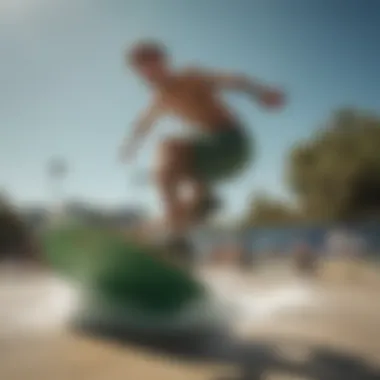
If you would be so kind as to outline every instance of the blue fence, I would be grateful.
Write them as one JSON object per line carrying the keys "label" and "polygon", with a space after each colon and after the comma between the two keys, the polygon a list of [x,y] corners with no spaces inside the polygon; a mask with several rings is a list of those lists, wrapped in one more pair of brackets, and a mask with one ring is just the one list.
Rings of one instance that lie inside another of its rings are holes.
{"label": "blue fence", "polygon": [[275,251],[281,253],[288,253],[297,243],[302,242],[306,243],[315,250],[322,251],[325,245],[327,236],[334,231],[339,230],[343,230],[354,234],[364,240],[367,252],[378,253],[380,259],[380,223],[377,221],[372,221],[341,226],[333,225],[315,226],[317,225],[301,226],[290,226],[267,228],[252,228],[241,232],[237,234],[218,231],[208,231],[202,234],[199,240],[202,245],[209,246],[221,244],[227,244],[235,241],[239,243],[243,243],[246,249],[253,253],[265,251]]}

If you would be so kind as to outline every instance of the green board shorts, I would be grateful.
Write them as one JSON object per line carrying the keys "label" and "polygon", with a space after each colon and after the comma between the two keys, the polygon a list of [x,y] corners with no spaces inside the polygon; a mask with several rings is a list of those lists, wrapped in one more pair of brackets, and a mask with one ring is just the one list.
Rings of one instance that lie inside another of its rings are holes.
{"label": "green board shorts", "polygon": [[217,133],[199,137],[194,140],[193,148],[194,170],[197,177],[204,181],[211,182],[228,179],[229,177],[239,173],[248,162],[252,154],[252,144],[242,128],[234,125],[223,128]]}

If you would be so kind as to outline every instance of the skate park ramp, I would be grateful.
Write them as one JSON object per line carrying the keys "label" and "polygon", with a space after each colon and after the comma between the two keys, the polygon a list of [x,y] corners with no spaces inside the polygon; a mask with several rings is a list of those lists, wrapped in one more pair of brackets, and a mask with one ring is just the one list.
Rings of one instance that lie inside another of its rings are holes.
{"label": "skate park ramp", "polygon": [[229,329],[224,331],[194,331],[184,336],[177,335],[139,334],[133,331],[114,329],[110,326],[87,326],[86,330],[69,328],[67,322],[78,301],[75,292],[68,284],[49,273],[26,269],[8,267],[0,270],[0,377],[7,379],[62,378],[101,379],[115,377],[169,379],[216,379],[220,378],[243,379],[277,378],[328,379],[378,379],[377,366],[380,362],[380,335],[377,326],[380,315],[380,306],[376,292],[363,289],[345,289],[295,278],[290,275],[276,276],[277,282],[267,276],[243,275],[227,271],[217,272],[204,271],[199,275],[229,320]]}

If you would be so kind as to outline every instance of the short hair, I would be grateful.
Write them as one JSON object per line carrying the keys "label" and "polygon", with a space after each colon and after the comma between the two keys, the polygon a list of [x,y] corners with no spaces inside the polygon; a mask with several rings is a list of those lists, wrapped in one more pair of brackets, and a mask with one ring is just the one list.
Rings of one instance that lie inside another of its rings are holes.
{"label": "short hair", "polygon": [[128,63],[132,65],[136,65],[152,60],[158,59],[162,59],[167,57],[167,52],[165,47],[161,43],[153,41],[143,41],[135,44],[132,48],[128,50],[127,55],[127,59]]}

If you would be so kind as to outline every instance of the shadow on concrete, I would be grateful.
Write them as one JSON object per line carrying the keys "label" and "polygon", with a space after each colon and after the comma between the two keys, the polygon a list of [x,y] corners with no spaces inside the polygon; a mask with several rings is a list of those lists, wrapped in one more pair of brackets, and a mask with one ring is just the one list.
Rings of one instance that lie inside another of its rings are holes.
{"label": "shadow on concrete", "polygon": [[[380,380],[380,372],[366,363],[365,358],[355,357],[322,347],[311,346],[306,343],[290,340],[278,342],[251,342],[243,341],[233,337],[225,331],[213,331],[206,329],[182,333],[162,334],[122,329],[104,325],[86,324],[72,326],[76,332],[98,339],[104,339],[124,345],[150,351],[172,361],[176,360],[208,363],[213,364],[225,364],[235,366],[237,370],[236,376],[223,377],[223,375],[211,380],[265,380],[270,373],[280,373],[285,375],[289,378],[298,378],[314,380]],[[289,357],[289,352],[302,352],[301,358]]]}

